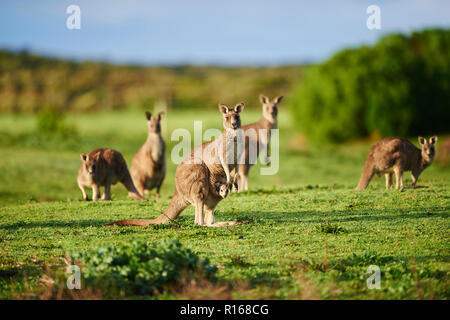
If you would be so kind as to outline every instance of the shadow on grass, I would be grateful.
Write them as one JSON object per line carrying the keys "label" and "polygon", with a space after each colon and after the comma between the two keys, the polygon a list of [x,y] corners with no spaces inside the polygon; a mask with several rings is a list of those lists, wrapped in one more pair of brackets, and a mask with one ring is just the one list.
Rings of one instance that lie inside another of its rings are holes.
{"label": "shadow on grass", "polygon": [[96,227],[104,225],[104,224],[112,221],[107,219],[99,220],[93,219],[89,220],[59,221],[53,220],[30,222],[19,222],[11,224],[6,224],[0,225],[0,229],[11,230],[15,230],[25,228],[64,228],[87,227]]}
{"label": "shadow on grass", "polygon": [[311,190],[321,191],[344,190],[351,190],[355,187],[353,185],[337,184],[325,185],[313,184],[315,185],[308,184],[308,185],[293,187],[283,187],[263,188],[259,188],[248,190],[242,191],[238,193],[233,193],[232,196],[237,198],[252,195],[267,195],[288,194],[297,193],[306,191]]}
{"label": "shadow on grass", "polygon": [[[362,222],[384,221],[389,222],[401,219],[441,218],[445,218],[450,215],[445,212],[435,212],[437,207],[423,207],[412,210],[410,209],[372,209],[369,211],[346,210],[336,211],[311,211],[307,210],[303,211],[286,212],[270,211],[253,211],[242,214],[230,214],[223,211],[217,216],[218,220],[236,220],[249,222],[243,226],[250,225],[273,225],[279,223],[290,223],[294,222],[307,223],[321,223],[325,222],[332,223],[361,221]],[[114,220],[130,219],[130,217],[119,218],[115,218],[64,221],[60,220],[52,220],[29,222],[22,221],[10,224],[4,224],[0,225],[0,229],[11,230],[15,230],[23,228],[51,228],[98,227]],[[187,227],[192,222],[189,216],[177,218],[174,223],[182,227]],[[144,217],[150,219],[158,216]]]}
{"label": "shadow on grass", "polygon": [[[225,219],[234,219],[238,218],[241,221],[247,221],[261,225],[279,223],[299,222],[304,223],[342,222],[359,221],[365,222],[372,221],[396,221],[399,219],[409,219],[432,218],[440,217],[445,218],[450,216],[443,209],[434,207],[422,207],[415,209],[382,209],[358,210],[321,211],[312,211],[308,210],[302,211],[283,212],[273,211],[253,211],[242,214],[231,214],[224,212],[220,213],[220,218]],[[438,208],[439,212],[435,212]]]}
{"label": "shadow on grass", "polygon": [[[105,224],[113,221],[129,219],[135,219],[131,217],[124,217],[122,218],[114,218],[79,220],[72,220],[68,221],[60,220],[53,220],[39,221],[27,222],[23,221],[9,224],[1,224],[0,229],[9,230],[15,230],[25,228],[29,229],[34,228],[70,228],[91,227],[95,227],[116,228],[113,226],[105,226]],[[177,225],[182,227],[186,226],[187,228],[191,221],[193,225],[193,219],[188,219],[191,217],[183,217],[175,220],[175,222],[161,225],[150,225],[151,228],[156,229],[160,229],[173,228],[173,225]],[[152,219],[158,217],[158,215],[150,217],[141,217],[144,219]],[[144,227],[138,226],[132,227],[133,228],[138,228],[142,229]],[[129,228],[131,227],[125,227],[122,229]],[[141,218],[137,217],[136,219],[141,219]]]}

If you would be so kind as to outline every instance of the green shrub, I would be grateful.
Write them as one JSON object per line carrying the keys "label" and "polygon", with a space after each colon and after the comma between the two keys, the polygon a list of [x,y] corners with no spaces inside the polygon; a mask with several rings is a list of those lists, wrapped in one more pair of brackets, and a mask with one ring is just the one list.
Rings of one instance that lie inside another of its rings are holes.
{"label": "green shrub", "polygon": [[303,81],[294,89],[289,101],[291,111],[299,130],[306,134],[309,139],[316,142],[338,142],[365,137],[375,132],[383,136],[398,136],[423,135],[448,131],[448,123],[450,119],[450,30],[426,30],[409,36],[399,35],[390,35],[383,38],[373,47],[364,46],[359,48],[340,51],[323,64],[311,67],[306,71]]}
{"label": "green shrub", "polygon": [[104,288],[113,292],[123,290],[128,294],[146,294],[150,295],[162,291],[165,286],[178,284],[183,279],[191,279],[195,277],[205,277],[209,279],[213,278],[217,269],[209,264],[208,260],[202,260],[190,250],[184,247],[176,240],[167,240],[149,245],[144,242],[135,242],[111,246],[104,246],[87,252],[83,254],[77,253],[72,256],[73,260],[82,262],[82,273],[86,286],[94,288]]}
{"label": "green shrub", "polygon": [[50,107],[46,107],[41,109],[37,117],[37,130],[40,135],[45,138],[49,137],[70,138],[78,136],[76,128],[66,124],[64,115],[58,110],[54,108]]}
{"label": "green shrub", "polygon": [[336,223],[336,224],[326,222],[326,223],[321,224],[316,226],[315,228],[317,232],[321,233],[330,234],[337,234],[346,233],[347,231],[345,228]]}
{"label": "green shrub", "polygon": [[382,266],[388,263],[393,261],[393,258],[388,256],[382,256],[376,252],[372,251],[365,251],[361,254],[353,254],[346,259],[340,262],[340,264],[346,266],[350,266],[367,267],[370,265],[375,265]]}

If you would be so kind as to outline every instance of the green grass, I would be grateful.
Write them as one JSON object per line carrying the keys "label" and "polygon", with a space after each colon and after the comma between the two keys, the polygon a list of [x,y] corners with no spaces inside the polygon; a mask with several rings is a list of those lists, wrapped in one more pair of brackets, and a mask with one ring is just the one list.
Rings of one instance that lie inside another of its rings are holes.
{"label": "green grass", "polygon": [[[125,228],[102,226],[107,222],[118,219],[155,217],[167,208],[173,191],[175,165],[168,161],[167,175],[158,201],[140,202],[127,199],[127,193],[122,185],[113,186],[113,202],[83,202],[76,181],[80,151],[86,152],[98,147],[110,147],[121,151],[128,163],[145,139],[146,133],[144,114],[127,112],[69,115],[66,122],[78,128],[80,140],[69,144],[64,141],[49,141],[36,138],[34,117],[28,116],[2,115],[0,121],[0,298],[11,298],[26,290],[37,290],[41,288],[37,280],[47,265],[63,270],[62,257],[75,251],[84,251],[94,246],[142,240],[148,241],[175,238],[202,257],[208,257],[212,263],[219,266],[218,276],[220,281],[245,284],[245,289],[234,291],[233,298],[270,298],[291,299],[295,298],[404,299],[445,299],[449,297],[449,253],[450,169],[434,164],[422,173],[418,183],[429,188],[411,190],[384,190],[384,179],[374,178],[367,191],[354,191],[370,145],[364,142],[319,148],[303,145],[299,136],[295,134],[285,110],[280,111],[280,170],[275,176],[260,176],[259,165],[252,169],[250,177],[250,191],[239,194],[232,194],[217,206],[216,221],[237,220],[248,222],[232,228],[212,228],[193,226],[194,212],[191,207],[184,211],[175,225]],[[203,120],[203,128],[220,127],[220,112],[169,112],[165,123],[168,160],[173,142],[169,142],[172,129],[183,127],[193,131],[193,120]],[[382,271],[381,290],[367,290],[367,266],[377,264]],[[243,124],[259,118],[259,111],[243,110]],[[178,294],[169,294],[164,298],[178,298]]]}

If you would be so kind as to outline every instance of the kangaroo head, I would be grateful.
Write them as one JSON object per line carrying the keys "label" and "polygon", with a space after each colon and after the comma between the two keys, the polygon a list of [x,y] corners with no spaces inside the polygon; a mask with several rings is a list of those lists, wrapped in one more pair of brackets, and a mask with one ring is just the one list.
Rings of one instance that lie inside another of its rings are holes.
{"label": "kangaroo head", "polygon": [[223,183],[217,182],[215,186],[217,194],[221,196],[222,198],[226,198],[228,194],[229,189],[228,188],[226,183]]}
{"label": "kangaroo head", "polygon": [[422,156],[425,159],[430,161],[434,159],[435,153],[435,143],[437,142],[438,138],[439,137],[435,136],[430,137],[428,142],[426,138],[420,136],[419,135],[418,140],[421,146],[421,150]]}
{"label": "kangaroo head", "polygon": [[84,153],[81,153],[80,156],[83,163],[84,168],[87,173],[93,176],[94,175],[96,174],[98,160],[100,155],[100,153],[97,153],[92,157]]}
{"label": "kangaroo head", "polygon": [[243,109],[244,108],[244,104],[245,103],[241,102],[237,104],[236,104],[234,108],[230,108],[227,106],[223,104],[219,104],[219,109],[222,113],[223,117],[223,122],[222,122],[224,131],[225,130],[236,130],[240,128],[241,126],[240,113]]}
{"label": "kangaroo head", "polygon": [[148,132],[151,133],[159,133],[161,132],[161,128],[160,124],[162,117],[164,114],[164,112],[159,112],[157,116],[153,118],[150,112],[145,112],[148,123]]}
{"label": "kangaroo head", "polygon": [[263,110],[263,117],[270,121],[272,123],[276,122],[278,111],[278,104],[282,101],[283,97],[284,96],[279,96],[271,100],[269,98],[262,94],[260,94],[259,97]]}

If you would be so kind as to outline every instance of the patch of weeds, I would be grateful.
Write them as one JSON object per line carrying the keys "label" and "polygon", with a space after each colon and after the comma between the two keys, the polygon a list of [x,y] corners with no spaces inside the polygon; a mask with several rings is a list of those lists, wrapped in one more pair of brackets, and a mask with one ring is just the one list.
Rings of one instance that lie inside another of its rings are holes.
{"label": "patch of weeds", "polygon": [[331,269],[331,265],[326,261],[319,262],[317,261],[312,261],[308,266],[308,270],[321,272],[324,273],[330,270]]}
{"label": "patch of weeds", "polygon": [[227,264],[227,266],[244,267],[249,267],[254,266],[246,261],[245,262],[245,257],[242,257],[238,255],[233,255],[230,257],[230,261]]}
{"label": "patch of weeds", "polygon": [[0,278],[9,278],[13,277],[17,274],[17,270],[11,269],[3,269],[5,270],[0,270]]}
{"label": "patch of weeds", "polygon": [[318,272],[324,273],[330,271],[333,267],[328,260],[324,259],[322,261],[314,260],[301,260],[299,265],[298,266],[298,270],[299,270],[303,272],[309,271]]}
{"label": "patch of weeds", "polygon": [[253,224],[258,221],[262,221],[262,219],[254,216],[241,216],[243,215],[236,217],[236,221],[241,223],[244,224]]}
{"label": "patch of weeds", "polygon": [[65,120],[64,114],[60,111],[54,108],[47,106],[40,110],[37,117],[37,131],[41,137],[45,138],[52,137],[57,137],[65,139],[79,135],[75,127],[68,125]]}
{"label": "patch of weeds", "polygon": [[420,267],[408,266],[406,262],[402,261],[397,263],[391,264],[382,268],[382,274],[386,279],[399,280],[413,280],[414,278],[419,279],[427,279],[434,278],[440,280],[444,280],[448,277],[448,273],[444,271],[438,270],[433,270],[427,266]]}
{"label": "patch of weeds", "polygon": [[295,246],[300,246],[303,244],[293,241],[289,241],[284,244],[286,246],[290,246],[297,247]]}
{"label": "patch of weeds", "polygon": [[62,149],[71,150],[80,148],[81,139],[78,131],[76,127],[67,123],[65,116],[62,112],[51,107],[48,106],[41,109],[37,115],[36,120],[36,128],[29,132],[12,135],[7,132],[0,132],[0,137],[1,145],[12,146],[20,145],[24,147],[35,147],[47,149]]}
{"label": "patch of weeds", "polygon": [[208,260],[202,260],[189,249],[182,246],[178,240],[166,240],[157,243],[149,244],[135,241],[130,244],[126,243],[112,246],[104,246],[97,249],[93,249],[85,253],[75,253],[71,258],[76,261],[80,261],[83,266],[82,271],[87,287],[96,288],[105,288],[109,294],[113,294],[123,290],[127,295],[139,294],[154,295],[166,288],[179,285],[182,279],[193,280],[200,278],[214,280],[217,268],[209,264]]}
{"label": "patch of weeds", "polygon": [[153,230],[161,230],[176,229],[180,229],[181,227],[181,225],[175,222],[168,222],[170,223],[160,224],[149,224],[146,228]]}
{"label": "patch of weeds", "polygon": [[347,233],[348,231],[343,227],[336,223],[331,223],[325,222],[325,223],[318,225],[315,226],[316,233],[317,232],[327,234],[338,234]]}
{"label": "patch of weeds", "polygon": [[377,253],[373,251],[366,251],[362,254],[353,254],[349,257],[337,263],[338,266],[347,266],[364,267],[368,267],[369,265],[373,265],[382,266],[388,263],[393,261],[393,257],[382,257]]}

